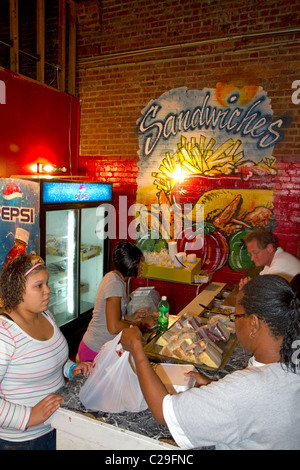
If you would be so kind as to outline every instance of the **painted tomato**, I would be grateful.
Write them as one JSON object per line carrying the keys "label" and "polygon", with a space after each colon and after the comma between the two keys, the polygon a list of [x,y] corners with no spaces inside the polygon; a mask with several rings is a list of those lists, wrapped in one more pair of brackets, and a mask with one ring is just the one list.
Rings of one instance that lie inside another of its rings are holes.
{"label": "painted tomato", "polygon": [[195,253],[197,257],[202,259],[202,263],[201,270],[208,272],[214,272],[222,268],[227,262],[229,254],[229,246],[225,235],[210,224],[205,224],[204,232],[194,231],[192,227],[185,230],[182,235],[182,238],[177,240],[178,251],[184,251],[188,254],[191,253]]}

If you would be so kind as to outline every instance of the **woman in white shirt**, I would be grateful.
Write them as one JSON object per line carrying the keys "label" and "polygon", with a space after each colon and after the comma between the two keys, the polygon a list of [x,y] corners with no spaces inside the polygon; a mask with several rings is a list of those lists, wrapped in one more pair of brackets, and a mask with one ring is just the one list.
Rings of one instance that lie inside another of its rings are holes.
{"label": "woman in white shirt", "polygon": [[141,250],[136,246],[127,241],[120,241],[115,245],[112,256],[112,260],[114,265],[114,270],[107,273],[103,278],[98,286],[92,318],[84,335],[80,343],[78,351],[78,356],[80,361],[93,361],[102,346],[113,338],[118,333],[132,324],[145,328],[152,328],[155,323],[154,318],[148,314],[147,309],[138,309],[133,315],[128,316],[126,312],[127,306],[126,283],[129,277],[136,277],[140,275],[144,258]]}
{"label": "woman in white shirt", "polygon": [[170,395],[151,367],[145,354],[141,342],[141,335],[138,329],[130,328],[122,333],[121,344],[132,354],[144,396],[154,416],[159,423],[167,425],[178,445],[185,449],[213,446],[217,449],[300,449],[300,376],[299,372],[300,340],[300,292],[293,292],[289,283],[278,275],[263,275],[250,280],[238,294],[235,316],[236,333],[242,346],[254,355],[247,368],[234,372],[217,381],[213,382],[200,374],[196,375],[198,387],[175,395]]}

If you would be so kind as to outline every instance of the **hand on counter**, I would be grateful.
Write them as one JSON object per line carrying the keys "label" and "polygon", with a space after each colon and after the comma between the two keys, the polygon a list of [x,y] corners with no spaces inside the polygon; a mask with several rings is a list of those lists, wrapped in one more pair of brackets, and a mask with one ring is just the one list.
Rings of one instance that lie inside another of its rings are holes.
{"label": "hand on counter", "polygon": [[157,323],[157,319],[154,315],[150,314],[149,316],[147,309],[139,309],[132,315],[131,316],[125,315],[125,320],[129,321],[131,323],[136,323],[140,328],[148,330],[153,328]]}
{"label": "hand on counter", "polygon": [[80,362],[72,369],[72,373],[73,377],[81,373],[83,373],[83,375],[85,375],[89,374],[92,362]]}
{"label": "hand on counter", "polygon": [[[31,413],[30,417],[28,421],[27,427],[35,426],[44,422],[48,420],[52,416],[54,412],[58,410],[60,406],[64,401],[64,398],[57,394],[53,393],[50,394],[38,403],[31,409]],[[85,375],[89,374],[91,367],[92,362],[81,362],[72,367],[72,375],[73,377],[81,373]]]}
{"label": "hand on counter", "polygon": [[199,387],[205,385],[207,385],[213,381],[204,375],[198,372],[195,372],[191,371],[184,374],[184,375],[188,377],[192,377],[195,378],[196,382],[195,387]]}
{"label": "hand on counter", "polygon": [[143,329],[150,330],[156,325],[157,325],[157,318],[156,318],[151,315],[150,315],[146,317],[145,317],[139,321],[139,327]]}
{"label": "hand on counter", "polygon": [[41,424],[47,420],[60,406],[64,399],[63,397],[57,394],[52,393],[39,402],[34,406],[32,407],[30,417],[27,424],[27,428]]}
{"label": "hand on counter", "polygon": [[125,319],[131,321],[138,321],[148,316],[148,312],[147,309],[145,309],[141,308],[134,312],[131,316],[125,315]]}
{"label": "hand on counter", "polygon": [[153,329],[153,327],[157,325],[157,319],[152,316],[153,315],[148,315],[148,316],[136,319],[133,319],[133,316],[127,317],[126,315],[125,318],[127,325],[125,323],[121,326],[124,328],[131,326],[137,326],[143,330],[149,330]]}

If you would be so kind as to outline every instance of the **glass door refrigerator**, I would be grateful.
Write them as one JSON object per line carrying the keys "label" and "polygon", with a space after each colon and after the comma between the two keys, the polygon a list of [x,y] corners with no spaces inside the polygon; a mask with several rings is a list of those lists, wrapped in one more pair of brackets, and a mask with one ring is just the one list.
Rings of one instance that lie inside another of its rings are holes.
{"label": "glass door refrigerator", "polygon": [[105,235],[105,227],[107,223],[108,204],[112,201],[112,184],[95,182],[56,180],[42,180],[40,184],[40,254],[45,259],[49,274],[49,286],[51,290],[49,309],[55,317],[57,323],[67,338],[71,351],[73,342],[77,346],[90,319],[98,286],[103,276],[109,268],[109,239]]}

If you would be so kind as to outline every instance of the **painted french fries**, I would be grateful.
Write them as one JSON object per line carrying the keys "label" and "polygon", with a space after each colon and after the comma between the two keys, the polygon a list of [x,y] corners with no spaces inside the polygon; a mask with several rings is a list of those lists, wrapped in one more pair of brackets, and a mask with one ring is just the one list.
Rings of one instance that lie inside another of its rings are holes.
{"label": "painted french fries", "polygon": [[177,145],[177,151],[172,155],[166,151],[158,172],[153,172],[152,175],[155,179],[153,184],[157,187],[158,192],[164,191],[168,197],[174,186],[176,179],[180,179],[192,174],[196,174],[214,177],[215,176],[227,176],[240,174],[241,178],[246,180],[253,176],[275,175],[277,171],[274,167],[275,159],[267,158],[258,163],[248,160],[244,160],[244,152],[240,150],[241,141],[230,138],[215,149],[216,140],[211,137],[207,143],[205,136],[200,135],[199,142],[193,136],[188,143],[187,138],[181,135],[181,141]]}

